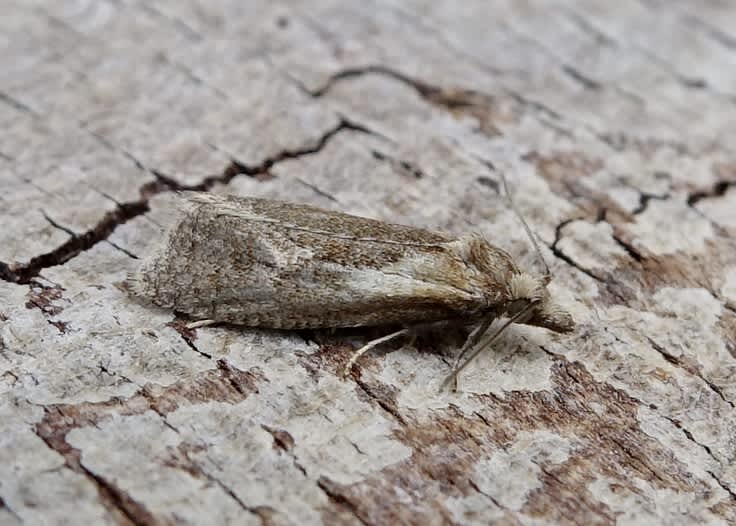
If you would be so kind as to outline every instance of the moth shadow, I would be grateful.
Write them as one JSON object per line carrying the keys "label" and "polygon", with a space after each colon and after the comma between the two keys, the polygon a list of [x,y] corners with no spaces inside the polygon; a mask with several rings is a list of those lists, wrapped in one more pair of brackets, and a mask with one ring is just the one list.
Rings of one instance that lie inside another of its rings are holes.
{"label": "moth shadow", "polygon": [[398,325],[385,325],[370,327],[342,328],[330,329],[303,329],[295,331],[305,342],[315,344],[321,347],[328,347],[334,350],[344,349],[348,356],[357,349],[368,343],[405,328],[409,329],[410,333],[381,344],[370,350],[365,357],[379,358],[404,347],[411,347],[418,352],[439,355],[447,358],[454,356],[466,340],[471,329],[460,323],[443,323],[441,324],[426,324],[410,327]]}
{"label": "moth shadow", "polygon": [[[224,322],[211,323],[205,326],[220,327],[234,332],[253,331],[287,337],[295,335],[309,345],[315,345],[319,349],[314,353],[310,353],[309,361],[316,361],[336,372],[341,371],[358,348],[402,329],[408,329],[409,333],[389,341],[381,343],[361,357],[356,366],[373,368],[386,355],[409,346],[417,353],[438,355],[449,364],[467,339],[474,325],[456,321],[445,321],[420,324],[412,326],[390,325],[344,328],[306,329],[265,329]],[[175,312],[175,319],[168,324],[178,332],[189,343],[197,339],[197,328],[189,327],[195,321],[182,312]]]}

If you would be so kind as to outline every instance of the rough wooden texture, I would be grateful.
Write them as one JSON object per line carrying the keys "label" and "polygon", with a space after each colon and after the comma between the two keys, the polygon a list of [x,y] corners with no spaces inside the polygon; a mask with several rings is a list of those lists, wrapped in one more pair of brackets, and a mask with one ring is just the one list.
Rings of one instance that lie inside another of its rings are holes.
{"label": "rough wooden texture", "polygon": [[[58,524],[728,524],[736,519],[736,6],[731,1],[479,1],[378,0],[370,2],[120,0],[6,1],[0,3],[0,336],[0,524]],[[530,266],[535,264],[528,242],[497,188],[501,169],[511,181],[519,207],[540,237],[555,276],[551,289],[580,325],[571,337],[520,326],[462,375],[459,394],[436,392],[463,335],[449,334],[371,353],[347,381],[337,375],[353,348],[381,331],[311,334],[216,327],[188,331],[173,313],[140,306],[118,288],[145,245],[157,241],[161,194],[183,188],[292,199],[362,215],[456,233],[477,230]]]}

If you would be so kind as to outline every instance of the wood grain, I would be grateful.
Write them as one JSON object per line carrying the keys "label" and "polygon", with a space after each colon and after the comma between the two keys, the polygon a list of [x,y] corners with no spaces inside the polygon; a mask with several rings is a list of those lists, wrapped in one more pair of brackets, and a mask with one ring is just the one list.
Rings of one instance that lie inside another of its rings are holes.
{"label": "wood grain", "polygon": [[[736,9],[729,2],[532,0],[527,2],[375,1],[216,2],[123,0],[36,2],[3,1],[0,91],[0,514],[0,524],[724,524],[736,522],[736,137],[733,118],[736,89]],[[119,284],[159,233],[165,193],[186,189],[283,199],[458,235],[475,229],[531,269],[537,263],[523,231],[498,190],[500,170],[509,178],[519,207],[541,240],[555,278],[550,287],[557,301],[572,312],[579,328],[572,336],[519,326],[463,375],[459,393],[436,393],[463,335],[448,333],[368,354],[353,377],[343,381],[338,375],[353,349],[378,334],[371,330],[313,334],[212,327],[189,331],[174,314],[132,303]]]}

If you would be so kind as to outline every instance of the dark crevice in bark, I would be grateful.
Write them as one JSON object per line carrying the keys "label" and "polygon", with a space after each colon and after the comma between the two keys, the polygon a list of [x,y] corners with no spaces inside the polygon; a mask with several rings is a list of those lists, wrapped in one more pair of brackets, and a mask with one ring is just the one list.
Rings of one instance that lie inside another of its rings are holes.
{"label": "dark crevice in bark", "polygon": [[497,194],[501,193],[500,192],[500,187],[498,182],[486,176],[480,176],[475,179],[478,183],[491,189]]}
{"label": "dark crevice in bark", "polygon": [[394,419],[403,426],[407,425],[406,421],[394,404],[393,404],[365,382],[360,377],[361,372],[352,373],[357,385],[365,395],[366,395]]}
{"label": "dark crevice in bark", "polygon": [[242,174],[248,176],[255,177],[267,172],[275,165],[284,161],[314,154],[320,152],[334,136],[344,131],[353,131],[367,134],[388,140],[380,134],[370,129],[345,118],[341,118],[338,125],[327,131],[314,143],[294,150],[285,150],[272,157],[268,158],[256,165],[249,165],[233,160],[223,175],[207,178],[195,187],[183,188],[189,190],[208,190],[216,183],[227,184],[235,177]]}
{"label": "dark crevice in bark", "polygon": [[637,207],[632,211],[632,215],[638,215],[646,211],[651,200],[659,200],[664,201],[670,198],[670,194],[662,194],[662,195],[645,192],[637,189],[639,192],[639,203]]}
{"label": "dark crevice in bark", "polygon": [[109,239],[105,240],[105,241],[111,245],[112,247],[126,255],[128,257],[132,259],[138,260],[140,258],[135,254],[134,254],[126,249],[113,242],[112,243]]}
{"label": "dark crevice in bark", "polygon": [[179,332],[180,336],[187,345],[191,349],[198,354],[209,360],[213,359],[213,356],[210,354],[200,350],[194,343],[193,339],[189,336],[182,332]]}
{"label": "dark crevice in bark", "polygon": [[562,70],[566,75],[585,88],[585,89],[595,91],[599,90],[603,87],[599,82],[595,81],[588,77],[583,74],[573,67],[569,65],[563,65]]}
{"label": "dark crevice in bark", "polygon": [[564,121],[563,116],[559,113],[548,106],[538,101],[529,98],[517,92],[512,91],[508,93],[515,101],[524,106],[530,108],[559,122]]}
{"label": "dark crevice in bark", "polygon": [[181,34],[191,42],[197,43],[203,40],[205,37],[179,17],[173,17],[148,4],[143,3],[139,7],[144,11],[168,23],[172,26],[178,29]]}
{"label": "dark crevice in bark", "polygon": [[40,115],[30,107],[4,92],[0,91],[0,101],[21,112],[29,114],[37,117]]}
{"label": "dark crevice in bark", "polygon": [[366,454],[356,443],[351,440],[349,440],[350,445],[352,446],[359,455],[366,456]]}
{"label": "dark crevice in bark", "polygon": [[[595,91],[600,91],[605,87],[616,94],[629,100],[641,106],[645,106],[646,102],[642,97],[610,82],[606,85],[590,78],[571,65],[563,63],[561,65],[562,60],[553,49],[541,41],[535,39],[533,35],[531,36],[520,34],[520,36],[534,45],[545,55],[552,61],[556,62],[560,66],[563,73],[586,90]],[[583,124],[583,127],[593,134],[597,134],[591,125]]]}
{"label": "dark crevice in bark", "polygon": [[121,490],[100,476],[92,472],[80,464],[81,472],[94,481],[104,500],[108,500],[118,509],[122,512],[131,523],[137,526],[152,526],[162,523],[155,516],[139,503],[131,498],[127,493]]}
{"label": "dark crevice in bark", "polygon": [[584,18],[579,13],[572,11],[566,13],[569,20],[573,22],[581,31],[593,37],[597,44],[618,48],[619,46],[617,42],[612,38],[593,25],[590,21]]}
{"label": "dark crevice in bark", "polygon": [[[480,112],[491,103],[492,97],[477,90],[435,86],[412,77],[401,72],[382,65],[371,65],[363,67],[344,69],[333,75],[319,88],[311,90],[302,87],[305,92],[315,97],[321,97],[325,95],[340,81],[370,74],[381,75],[398,81],[414,89],[420,97],[431,104],[450,111],[464,111],[468,114],[476,117],[481,123],[486,120]],[[547,121],[545,117],[556,122],[564,122],[562,115],[539,101],[529,99],[520,93],[504,88],[503,94],[522,107],[531,109],[539,114],[538,118],[540,123],[566,136],[572,136],[571,132],[565,128]],[[591,134],[598,136],[599,132],[588,126],[584,126]],[[491,126],[489,131],[493,134],[498,132]]]}
{"label": "dark crevice in bark", "polygon": [[332,89],[334,85],[343,80],[359,77],[369,74],[385,76],[401,82],[414,88],[420,95],[425,96],[428,90],[434,89],[439,91],[439,88],[433,88],[402,73],[382,65],[371,65],[362,67],[344,69],[334,74],[320,87],[308,92],[314,97],[322,97]]}
{"label": "dark crevice in bark", "polygon": [[21,523],[23,522],[22,518],[11,508],[7,505],[6,501],[0,496],[0,510],[4,509],[17,520]]}
{"label": "dark crevice in bark", "polygon": [[296,182],[313,191],[315,194],[325,198],[332,202],[339,203],[339,200],[333,195],[328,192],[323,190],[317,186],[302,179],[298,177],[295,178]]}
{"label": "dark crevice in bark", "polygon": [[252,393],[258,393],[258,380],[268,382],[268,380],[256,370],[243,371],[229,364],[224,359],[220,358],[217,362],[217,368],[220,372],[224,380],[241,396],[245,399]]}
{"label": "dark crevice in bark", "polygon": [[736,492],[730,488],[730,487],[711,471],[706,471],[716,482],[721,488],[727,492],[732,500],[736,501]]}
{"label": "dark crevice in bark", "polygon": [[249,513],[258,517],[260,521],[264,526],[268,524],[267,516],[264,515],[264,509],[260,507],[253,507],[249,506],[227,485],[216,477],[202,470],[201,470],[206,480],[217,485],[223,492],[229,496],[232,500],[236,502],[241,509]]}
{"label": "dark crevice in bark", "polygon": [[0,278],[4,281],[13,282],[17,282],[15,271],[11,269],[7,263],[0,261]]}
{"label": "dark crevice in bark", "polygon": [[43,269],[63,264],[80,253],[88,250],[101,241],[105,240],[119,226],[144,213],[148,210],[147,199],[142,198],[136,201],[121,204],[113,210],[106,213],[100,221],[94,227],[79,235],[73,235],[65,242],[54,250],[34,257],[27,263],[21,264],[13,263],[9,264],[0,262],[0,279],[21,284],[27,284],[34,278],[38,276]]}
{"label": "dark crevice in bark", "polygon": [[414,89],[421,98],[434,105],[450,110],[475,107],[478,103],[477,98],[487,96],[473,90],[457,89],[438,87],[412,77],[403,73],[382,65],[371,65],[363,67],[344,69],[331,76],[323,86],[307,92],[314,97],[321,97],[325,95],[340,81],[359,77],[370,74],[383,76],[400,82]]}
{"label": "dark crevice in bark", "polygon": [[684,428],[679,420],[668,416],[662,416],[667,420],[675,426],[679,430],[684,434],[687,439],[701,448],[716,462],[721,463],[714,455],[710,447],[697,441],[692,434],[688,429]]}
{"label": "dark crevice in bark", "polygon": [[550,249],[554,255],[574,268],[582,272],[598,282],[606,282],[605,278],[596,274],[590,270],[580,265],[569,256],[564,253],[557,246],[562,237],[562,229],[569,224],[580,219],[575,218],[564,221],[557,225],[555,232],[555,239],[550,246]]}
{"label": "dark crevice in bark", "polygon": [[624,152],[628,150],[641,151],[650,155],[653,150],[670,149],[682,156],[696,158],[701,154],[696,151],[692,151],[687,144],[669,139],[664,139],[648,136],[638,136],[626,133],[624,131],[602,132],[595,131],[591,129],[595,136],[613,150],[617,152]]}
{"label": "dark crevice in bark", "polygon": [[332,481],[325,477],[320,477],[317,482],[317,486],[322,490],[329,500],[339,507],[348,511],[362,524],[366,526],[370,526],[372,524],[362,516],[359,509],[351,500],[340,494]]}
{"label": "dark crevice in bark", "polygon": [[[271,427],[262,423],[261,428],[270,434],[274,440],[274,444],[280,451],[289,452],[294,448],[294,439],[288,431]],[[301,468],[305,475],[307,473]]]}
{"label": "dark crevice in bark", "polygon": [[648,474],[652,479],[657,480],[660,485],[666,486],[666,482],[659,473],[658,473],[651,467],[647,458],[640,458],[639,452],[634,450],[627,444],[617,437],[611,435],[610,439],[612,443],[616,445],[621,452],[629,459],[629,464],[639,472]]}
{"label": "dark crevice in bark", "polygon": [[195,461],[190,457],[189,451],[184,444],[180,444],[177,454],[165,464],[185,471],[195,478],[203,480],[218,487],[236,503],[242,510],[258,517],[263,525],[268,524],[263,509],[247,505],[233,490],[218,478],[205,470]]}
{"label": "dark crevice in bark", "polygon": [[730,187],[736,186],[736,180],[725,180],[721,181],[718,181],[711,189],[693,192],[688,195],[687,200],[688,205],[692,206],[704,199],[720,197],[724,196]]}
{"label": "dark crevice in bark", "polygon": [[[162,192],[191,190],[198,191],[207,191],[217,183],[226,184],[239,175],[256,176],[265,172],[279,162],[317,153],[324,148],[331,138],[343,131],[350,130],[383,137],[369,129],[346,119],[341,119],[338,125],[327,131],[313,143],[301,148],[283,151],[256,165],[247,165],[234,160],[226,168],[222,174],[206,177],[202,182],[192,185],[184,185],[157,171],[150,172],[157,179],[140,187],[140,197],[136,200],[118,204],[113,210],[106,213],[96,225],[83,233],[77,234],[46,217],[52,225],[68,233],[71,237],[66,242],[49,252],[33,257],[26,263],[8,263],[0,261],[0,279],[20,284],[27,284],[46,268],[61,265],[81,253],[90,249],[98,243],[107,239],[117,227],[149,211],[148,203],[151,197]],[[117,246],[113,245],[134,259],[135,255]],[[145,169],[134,157],[133,161]]]}
{"label": "dark crevice in bark", "polygon": [[487,498],[496,506],[501,509],[506,509],[496,498],[489,494],[481,490],[477,484],[471,479],[468,479],[468,483],[471,488],[479,494]]}
{"label": "dark crevice in bark", "polygon": [[371,150],[371,154],[375,160],[386,162],[390,165],[396,167],[400,170],[410,175],[416,179],[421,179],[425,177],[425,175],[419,167],[407,161],[397,158],[376,150]]}
{"label": "dark crevice in bark", "polygon": [[41,212],[45,220],[55,228],[64,232],[73,237],[77,237],[77,233],[70,229],[61,225],[48,216],[45,211],[41,210]]}
{"label": "dark crevice in bark", "polygon": [[54,427],[44,420],[44,422],[35,426],[34,432],[49,448],[58,453],[65,459],[65,466],[75,472],[84,476],[91,481],[96,488],[100,496],[100,500],[109,511],[117,516],[122,523],[138,526],[152,526],[162,523],[156,517],[141,504],[133,499],[124,491],[102,477],[91,471],[81,464],[81,453],[66,441],[66,435],[67,429]]}
{"label": "dark crevice in bark", "polygon": [[294,444],[294,440],[290,433],[284,430],[273,428],[262,423],[261,428],[272,436],[274,441],[274,445],[277,449],[290,457],[295,468],[299,470],[305,478],[309,478],[306,469],[299,461],[293,451]]}
{"label": "dark crevice in bark", "polygon": [[678,357],[672,354],[651,338],[647,337],[649,343],[653,350],[660,354],[667,362],[691,375],[696,377],[703,381],[708,387],[714,393],[724,402],[734,409],[734,403],[726,398],[723,392],[722,388],[703,376],[701,372],[694,366],[689,365],[685,363]]}
{"label": "dark crevice in bark", "polygon": [[[42,210],[41,212],[45,220],[53,227],[59,230],[64,232],[73,238],[79,236],[76,232],[69,228],[62,225],[54,220],[49,216]],[[139,259],[138,256],[108,239],[104,240],[112,246],[112,247],[121,252],[132,259]],[[116,204],[120,207],[120,202]]]}
{"label": "dark crevice in bark", "polygon": [[633,259],[637,262],[642,262],[645,258],[633,245],[625,241],[619,236],[615,234],[612,234],[612,239]]}

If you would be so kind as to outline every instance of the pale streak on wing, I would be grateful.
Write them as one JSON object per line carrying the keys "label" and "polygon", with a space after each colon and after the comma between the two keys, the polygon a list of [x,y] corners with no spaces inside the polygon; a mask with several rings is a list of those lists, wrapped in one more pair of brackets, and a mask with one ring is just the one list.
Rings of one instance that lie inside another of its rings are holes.
{"label": "pale streak on wing", "polygon": [[[285,229],[299,231],[332,238],[379,244],[425,247],[437,247],[451,240],[449,236],[442,234],[408,226],[388,223],[376,220],[318,208],[308,205],[254,198],[245,198],[233,196],[221,196],[206,193],[184,192],[183,196],[188,202],[205,208],[205,212],[216,216],[237,218],[250,222],[276,224]],[[327,229],[323,227],[327,224],[337,224],[340,228]],[[358,235],[362,231],[374,232],[369,236]],[[305,226],[312,224],[316,226]]]}

